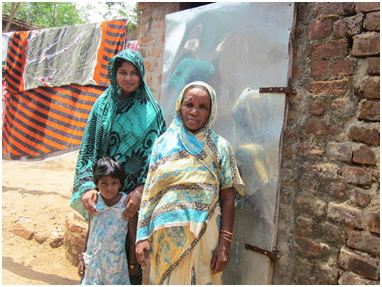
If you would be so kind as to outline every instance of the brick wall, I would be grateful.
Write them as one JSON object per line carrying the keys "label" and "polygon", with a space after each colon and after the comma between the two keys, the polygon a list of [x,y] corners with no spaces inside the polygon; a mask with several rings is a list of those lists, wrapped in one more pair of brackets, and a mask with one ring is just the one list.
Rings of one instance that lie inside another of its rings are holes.
{"label": "brick wall", "polygon": [[[379,174],[380,164],[380,71],[379,45],[380,15],[379,2],[371,3],[362,2],[304,3],[296,3],[297,19],[293,41],[294,53],[292,78],[290,82],[296,93],[288,97],[289,109],[282,153],[281,184],[277,248],[281,254],[275,267],[273,284],[379,284],[380,223],[380,178]],[[160,99],[165,33],[165,15],[179,10],[179,3],[141,2],[139,6],[142,13],[139,40],[141,52],[145,60],[146,78],[155,98]]]}
{"label": "brick wall", "polygon": [[284,138],[279,222],[277,247],[282,255],[275,268],[274,284],[379,284],[380,220],[380,178],[379,174],[380,164],[380,77],[379,73],[380,11],[379,3],[353,3],[337,2],[333,3],[297,3],[297,24],[294,36],[293,75],[290,84],[297,92],[289,98],[289,111]]}
{"label": "brick wall", "polygon": [[163,2],[139,2],[139,8],[141,12],[139,34],[139,39],[140,51],[145,62],[145,66],[146,74],[145,79],[155,99],[157,99],[160,103],[160,99],[163,65],[163,59],[165,40],[165,29],[166,25],[165,20],[165,16],[168,14],[179,11],[179,3],[169,2],[161,3]]}

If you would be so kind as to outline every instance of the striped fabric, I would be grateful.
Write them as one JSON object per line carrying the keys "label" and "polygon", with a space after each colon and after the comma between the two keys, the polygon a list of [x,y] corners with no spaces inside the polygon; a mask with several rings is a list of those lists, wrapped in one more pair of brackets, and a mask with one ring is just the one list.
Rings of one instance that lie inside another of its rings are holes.
{"label": "striped fabric", "polygon": [[110,58],[126,47],[126,20],[113,20],[100,23],[102,31],[102,38],[96,51],[97,63],[92,75],[89,75],[96,84],[84,86],[73,84],[55,87],[44,86],[43,82],[40,87],[30,90],[24,90],[24,72],[26,61],[26,50],[28,46],[28,38],[37,31],[21,32],[15,32],[9,42],[6,64],[6,78],[10,95],[6,102],[6,108],[3,122],[2,141],[2,160],[41,160],[45,158],[62,154],[79,149],[81,141],[89,114],[94,103],[107,87],[109,83],[107,65]]}

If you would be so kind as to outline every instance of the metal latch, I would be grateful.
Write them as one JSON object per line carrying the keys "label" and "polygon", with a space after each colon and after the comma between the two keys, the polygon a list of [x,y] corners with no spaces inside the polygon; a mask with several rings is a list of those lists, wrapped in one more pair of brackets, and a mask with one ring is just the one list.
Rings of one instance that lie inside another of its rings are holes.
{"label": "metal latch", "polygon": [[279,253],[278,253],[276,248],[273,248],[272,251],[270,251],[263,249],[260,248],[246,243],[245,246],[245,248],[259,253],[263,254],[267,256],[272,260],[276,260],[275,259],[280,257]]}
{"label": "metal latch", "polygon": [[279,93],[292,94],[293,92],[293,91],[291,87],[269,87],[265,88],[259,88],[259,93]]}

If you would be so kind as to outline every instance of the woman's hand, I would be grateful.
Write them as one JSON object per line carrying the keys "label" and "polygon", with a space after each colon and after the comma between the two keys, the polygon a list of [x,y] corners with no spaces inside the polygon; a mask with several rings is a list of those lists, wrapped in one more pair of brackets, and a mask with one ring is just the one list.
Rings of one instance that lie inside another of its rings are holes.
{"label": "woman's hand", "polygon": [[82,278],[84,277],[85,271],[85,266],[84,261],[85,260],[81,259],[78,266],[78,275]]}
{"label": "woman's hand", "polygon": [[122,218],[126,220],[126,219],[131,217],[136,213],[140,206],[141,201],[141,197],[140,197],[136,194],[140,192],[138,191],[135,188],[135,190],[129,193],[124,202],[122,206],[126,206],[126,208],[123,213]]}
{"label": "woman's hand", "polygon": [[136,275],[138,274],[138,270],[136,265],[129,265],[129,273],[130,279]]}
{"label": "woman's hand", "polygon": [[94,206],[97,202],[98,197],[97,196],[97,191],[95,190],[91,190],[87,191],[82,195],[81,200],[84,208],[85,208],[89,215],[94,215],[96,214],[96,210]]}
{"label": "woman's hand", "polygon": [[149,260],[149,257],[150,245],[148,241],[149,240],[141,240],[143,241],[139,241],[136,246],[136,256],[139,263],[142,267],[146,267],[148,265],[146,264]]}
{"label": "woman's hand", "polygon": [[213,274],[215,274],[224,270],[228,264],[229,262],[230,242],[222,238],[219,238],[219,242],[217,247],[214,252],[213,255],[210,267],[211,267],[212,273]]}

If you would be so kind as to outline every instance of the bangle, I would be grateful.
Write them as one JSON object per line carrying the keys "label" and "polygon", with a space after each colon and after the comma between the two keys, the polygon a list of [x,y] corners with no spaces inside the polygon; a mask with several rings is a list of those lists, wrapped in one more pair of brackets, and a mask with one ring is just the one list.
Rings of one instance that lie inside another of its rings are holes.
{"label": "bangle", "polygon": [[221,235],[220,236],[220,237],[230,242],[231,243],[233,241]]}
{"label": "bangle", "polygon": [[129,267],[132,268],[137,268],[137,264],[130,264]]}
{"label": "bangle", "polygon": [[142,194],[136,189],[135,188],[134,193],[140,198],[142,198]]}
{"label": "bangle", "polygon": [[234,234],[232,233],[224,230],[220,230],[221,233],[224,233],[232,236]]}

